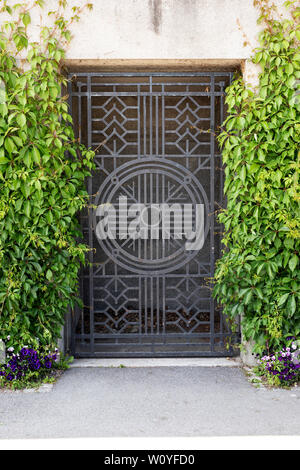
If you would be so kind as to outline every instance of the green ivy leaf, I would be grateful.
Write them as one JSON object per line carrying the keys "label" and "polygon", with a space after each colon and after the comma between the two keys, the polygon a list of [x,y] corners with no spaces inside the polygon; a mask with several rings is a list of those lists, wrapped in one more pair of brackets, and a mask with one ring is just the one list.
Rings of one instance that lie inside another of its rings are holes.
{"label": "green ivy leaf", "polygon": [[295,255],[289,260],[289,267],[291,270],[293,272],[297,266],[298,262],[298,257],[299,256]]}
{"label": "green ivy leaf", "polygon": [[289,296],[289,293],[285,293],[287,294],[282,295],[279,300],[278,302],[278,306],[282,306],[287,300]]}
{"label": "green ivy leaf", "polygon": [[32,156],[35,163],[40,164],[40,158],[41,160],[40,153],[37,147],[33,147],[32,152]]}
{"label": "green ivy leaf", "polygon": [[29,200],[26,200],[24,204],[24,211],[25,215],[29,218],[30,217],[31,209],[31,205]]}
{"label": "green ivy leaf", "polygon": [[294,295],[291,295],[287,303],[287,311],[291,317],[292,316],[295,314],[296,310],[296,300]]}
{"label": "green ivy leaf", "polygon": [[25,13],[24,15],[23,13],[22,21],[25,26],[28,26],[31,22],[31,18],[29,13]]}
{"label": "green ivy leaf", "polygon": [[24,157],[24,162],[28,169],[30,167],[31,163],[31,155],[29,150],[27,150]]}
{"label": "green ivy leaf", "polygon": [[24,114],[23,113],[16,116],[18,117],[16,119],[18,124],[21,128],[25,126],[26,124],[26,118]]}
{"label": "green ivy leaf", "polygon": [[4,144],[5,148],[10,154],[14,152],[16,149],[16,147],[13,141],[10,137],[7,137],[5,140]]}
{"label": "green ivy leaf", "polygon": [[239,174],[241,179],[243,182],[244,183],[246,179],[247,172],[246,167],[246,165],[243,165],[241,169]]}

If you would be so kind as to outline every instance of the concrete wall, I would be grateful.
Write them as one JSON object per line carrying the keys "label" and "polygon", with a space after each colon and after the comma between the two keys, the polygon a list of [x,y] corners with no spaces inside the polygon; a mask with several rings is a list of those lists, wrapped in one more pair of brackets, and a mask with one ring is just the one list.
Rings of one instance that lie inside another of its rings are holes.
{"label": "concrete wall", "polygon": [[237,25],[237,19],[241,23],[246,34],[255,46],[255,38],[258,28],[256,23],[257,13],[253,6],[253,0],[94,0],[94,8],[92,12],[85,14],[81,21],[74,26],[74,39],[68,54],[69,58],[80,59],[118,59],[122,58],[135,59],[168,59],[172,58],[181,59],[189,59],[202,58],[217,59],[248,58],[251,49],[243,46],[244,38]]}
{"label": "concrete wall", "polygon": [[[256,38],[259,28],[256,22],[258,14],[253,5],[253,0],[91,0],[95,6],[92,12],[85,11],[79,23],[75,23],[72,27],[74,38],[67,54],[68,59],[90,59],[94,60],[115,59],[246,59],[250,56],[252,48],[256,46]],[[47,14],[40,15],[39,10],[34,16],[31,28],[33,40],[38,40],[40,25],[49,21]],[[58,0],[46,0],[48,10],[56,10]],[[74,3],[78,5],[85,4],[87,0],[78,0],[74,2],[70,1],[71,7]],[[283,5],[284,0],[275,0],[278,5]],[[244,47],[245,40],[249,40],[250,44]],[[238,21],[241,26],[239,30]],[[4,18],[2,14],[0,20]]]}
{"label": "concrete wall", "polygon": [[[69,66],[88,66],[93,69],[98,66],[111,68],[121,66],[132,67],[160,65],[162,69],[169,64],[171,67],[180,66],[187,69],[190,65],[207,69],[243,66],[245,77],[254,84],[257,80],[257,69],[246,61],[257,44],[257,36],[259,29],[257,22],[258,13],[253,4],[253,0],[91,0],[94,5],[93,12],[85,11],[79,22],[72,25],[73,40],[67,52],[67,61]],[[49,21],[46,14],[40,15],[38,11],[33,18],[31,29],[33,41],[39,39],[40,25]],[[56,9],[58,0],[47,0],[46,5],[49,10]],[[273,0],[283,12],[284,0]],[[77,0],[76,5],[85,4],[87,0]]]}
{"label": "concrete wall", "polygon": [[[121,59],[153,59],[245,59],[249,57],[252,47],[256,46],[256,37],[259,30],[257,23],[257,11],[253,5],[253,0],[93,0],[94,8],[92,12],[86,13],[80,22],[74,26],[74,39],[68,54],[68,58],[79,59]],[[274,0],[279,6],[283,6],[284,0]],[[251,45],[243,46],[247,37]],[[237,21],[242,26],[242,32],[238,27]]]}

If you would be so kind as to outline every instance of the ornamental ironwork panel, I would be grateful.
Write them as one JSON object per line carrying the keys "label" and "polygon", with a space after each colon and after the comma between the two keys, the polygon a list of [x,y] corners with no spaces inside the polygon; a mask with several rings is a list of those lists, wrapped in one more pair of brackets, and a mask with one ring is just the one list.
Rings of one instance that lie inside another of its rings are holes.
{"label": "ornamental ironwork panel", "polygon": [[[83,308],[76,311],[73,320],[73,348],[77,357],[131,356],[228,356],[234,352],[230,345],[233,335],[211,294],[215,262],[220,253],[222,227],[217,223],[216,212],[224,207],[222,159],[215,137],[224,118],[224,91],[231,81],[232,74],[228,72],[208,73],[77,73],[69,76],[69,95],[75,130],[80,141],[96,151],[96,169],[87,183],[90,196],[89,208],[79,216],[85,241],[91,248],[89,259],[90,265],[82,270],[80,284]],[[200,242],[192,249],[187,249],[188,234],[183,231],[186,214],[190,214],[193,231],[197,222],[195,207],[201,208],[203,234]],[[113,206],[113,231],[105,238],[99,238],[97,214],[107,215]],[[144,235],[129,236],[132,208],[138,208],[140,226],[145,223]],[[165,229],[166,214],[162,209],[163,205],[171,208],[168,215],[169,233]]]}

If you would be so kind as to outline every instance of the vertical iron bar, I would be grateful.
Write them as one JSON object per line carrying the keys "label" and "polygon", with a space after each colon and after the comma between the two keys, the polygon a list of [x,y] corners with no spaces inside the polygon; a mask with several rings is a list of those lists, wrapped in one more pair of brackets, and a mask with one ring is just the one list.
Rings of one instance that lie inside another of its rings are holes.
{"label": "vertical iron bar", "polygon": [[[214,171],[215,163],[215,156],[214,158],[215,150],[215,137],[214,133],[215,127],[215,78],[214,73],[211,73],[210,100],[210,148],[210,208],[211,216],[210,225],[210,243],[211,249],[210,272],[211,279],[214,275],[214,265],[215,261],[214,250],[214,237],[214,227],[215,195],[215,169]],[[215,306],[214,299],[211,291],[210,296],[210,349],[212,353],[215,347],[214,342],[214,324]],[[210,281],[210,289],[212,286],[212,278]]]}
{"label": "vertical iron bar", "polygon": [[149,122],[150,142],[150,148],[149,152],[151,157],[153,153],[153,120],[152,97],[152,78],[151,74],[149,78],[150,84],[149,82],[150,88],[149,104],[150,110]]}
{"label": "vertical iron bar", "polygon": [[162,85],[162,137],[161,135],[162,143],[162,155],[164,158],[165,154],[165,97],[164,95],[165,91],[165,87],[163,83]]}
{"label": "vertical iron bar", "polygon": [[143,110],[144,128],[144,156],[148,155],[147,154],[147,118],[146,101],[146,95],[144,95],[143,98]]}
{"label": "vertical iron bar", "polygon": [[[143,204],[147,207],[147,173],[144,173],[144,200]],[[144,255],[145,261],[147,258],[147,248],[148,248],[147,244],[147,240],[143,239],[142,243],[144,243]]]}
{"label": "vertical iron bar", "polygon": [[[221,149],[218,149],[218,152],[220,152],[219,162],[220,166],[220,200],[220,204],[223,209],[224,207],[224,169],[221,151]],[[223,323],[223,313],[221,308],[219,312],[220,328],[220,335],[221,333],[220,339],[222,348],[224,348]],[[222,126],[224,119],[224,100],[223,93],[220,98],[220,125]],[[220,235],[219,233],[220,241],[219,239],[220,247],[220,251],[221,249],[221,243],[222,233],[221,235],[222,226],[220,226]],[[222,85],[221,89],[222,93],[224,91],[224,87]],[[218,252],[218,256],[222,255]]]}
{"label": "vertical iron bar", "polygon": [[159,107],[158,96],[157,94],[155,98],[156,100],[156,156],[155,154],[156,158],[159,154]]}
{"label": "vertical iron bar", "polygon": [[[160,174],[156,173],[156,194],[155,203],[158,204],[160,203],[159,198],[159,175]],[[158,226],[158,235],[155,241],[156,245],[156,258],[158,261],[159,257],[159,247],[160,243],[159,236],[160,229]],[[157,216],[160,218],[160,215]]]}
{"label": "vertical iron bar", "polygon": [[142,330],[142,280],[141,276],[138,277],[139,289],[138,298],[139,322],[139,334],[140,338],[139,338],[141,341],[143,331]]}
{"label": "vertical iron bar", "polygon": [[151,276],[150,279],[150,310],[151,328],[151,334],[153,334],[153,328],[154,312],[153,308],[154,298],[153,291],[154,287],[153,280],[153,276]]}
{"label": "vertical iron bar", "polygon": [[[75,354],[75,348],[76,348],[75,344],[76,324],[76,310],[75,308],[73,312],[71,309],[72,314],[71,321],[71,350],[72,354]],[[70,75],[68,77],[68,86],[67,84],[68,92],[68,98],[69,112],[73,119],[73,110],[72,83],[72,79]],[[79,282],[79,286],[80,286],[82,277],[82,275],[81,274]],[[83,310],[82,313],[83,315]]]}
{"label": "vertical iron bar", "polygon": [[145,292],[144,298],[144,302],[145,320],[145,333],[147,336],[148,332],[148,300],[147,296],[148,292],[148,279],[146,276],[144,279],[144,294]]}
{"label": "vertical iron bar", "polygon": [[166,279],[164,275],[162,278],[162,325],[162,332],[165,337],[166,329],[166,283],[165,281]]}
{"label": "vertical iron bar", "polygon": [[149,187],[150,195],[149,193],[150,198],[149,199],[150,209],[148,215],[148,227],[150,224],[150,230],[148,234],[149,237],[150,251],[149,255],[151,260],[153,259],[153,244],[152,233],[151,218],[152,216],[151,205],[153,202],[152,198],[153,192],[153,173],[150,173],[149,176],[150,181],[149,183]]}
{"label": "vertical iron bar", "polygon": [[138,158],[142,157],[141,156],[141,114],[140,110],[141,102],[140,90],[140,86],[138,83],[137,87],[138,99],[137,107],[138,106],[137,125],[138,129]]}
{"label": "vertical iron bar", "polygon": [[[90,319],[90,348],[91,354],[94,354],[94,307],[93,292],[94,288],[93,283],[94,283],[93,272],[94,268],[93,263],[93,228],[92,230],[93,222],[92,212],[93,196],[93,186],[92,175],[88,179],[88,192],[90,196],[89,201],[88,215],[89,225],[89,245],[90,249],[89,254],[89,260],[90,264],[89,269],[89,297]],[[87,121],[88,143],[88,148],[92,147],[92,137],[91,104],[91,77],[92,76],[88,75],[87,80],[87,89],[88,93],[87,100]]]}
{"label": "vertical iron bar", "polygon": [[156,292],[157,296],[156,300],[157,320],[157,326],[156,330],[157,334],[159,334],[160,328],[160,279],[158,276],[156,279],[156,287],[157,285]]}
{"label": "vertical iron bar", "polygon": [[[79,94],[78,99],[78,133],[79,143],[82,143],[82,99],[81,95],[82,87],[80,82],[78,85],[78,90]],[[83,336],[85,334],[84,315],[84,306],[81,310],[81,330]],[[83,288],[82,275],[81,277],[80,288],[80,293],[82,299],[83,292]],[[81,343],[83,343],[83,337],[82,335],[82,339]]]}
{"label": "vertical iron bar", "polygon": [[79,121],[78,126],[79,130],[78,134],[79,142],[82,143],[82,110],[81,93],[81,84],[78,85],[79,90],[78,103],[78,119]]}

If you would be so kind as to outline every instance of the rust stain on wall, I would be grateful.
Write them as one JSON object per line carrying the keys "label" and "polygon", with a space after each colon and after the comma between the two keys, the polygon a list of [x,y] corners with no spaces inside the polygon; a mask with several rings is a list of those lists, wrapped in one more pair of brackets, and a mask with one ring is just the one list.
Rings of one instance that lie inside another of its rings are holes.
{"label": "rust stain on wall", "polygon": [[148,0],[148,3],[150,12],[151,22],[153,29],[156,34],[159,34],[160,32],[161,25],[162,21],[162,0]]}

